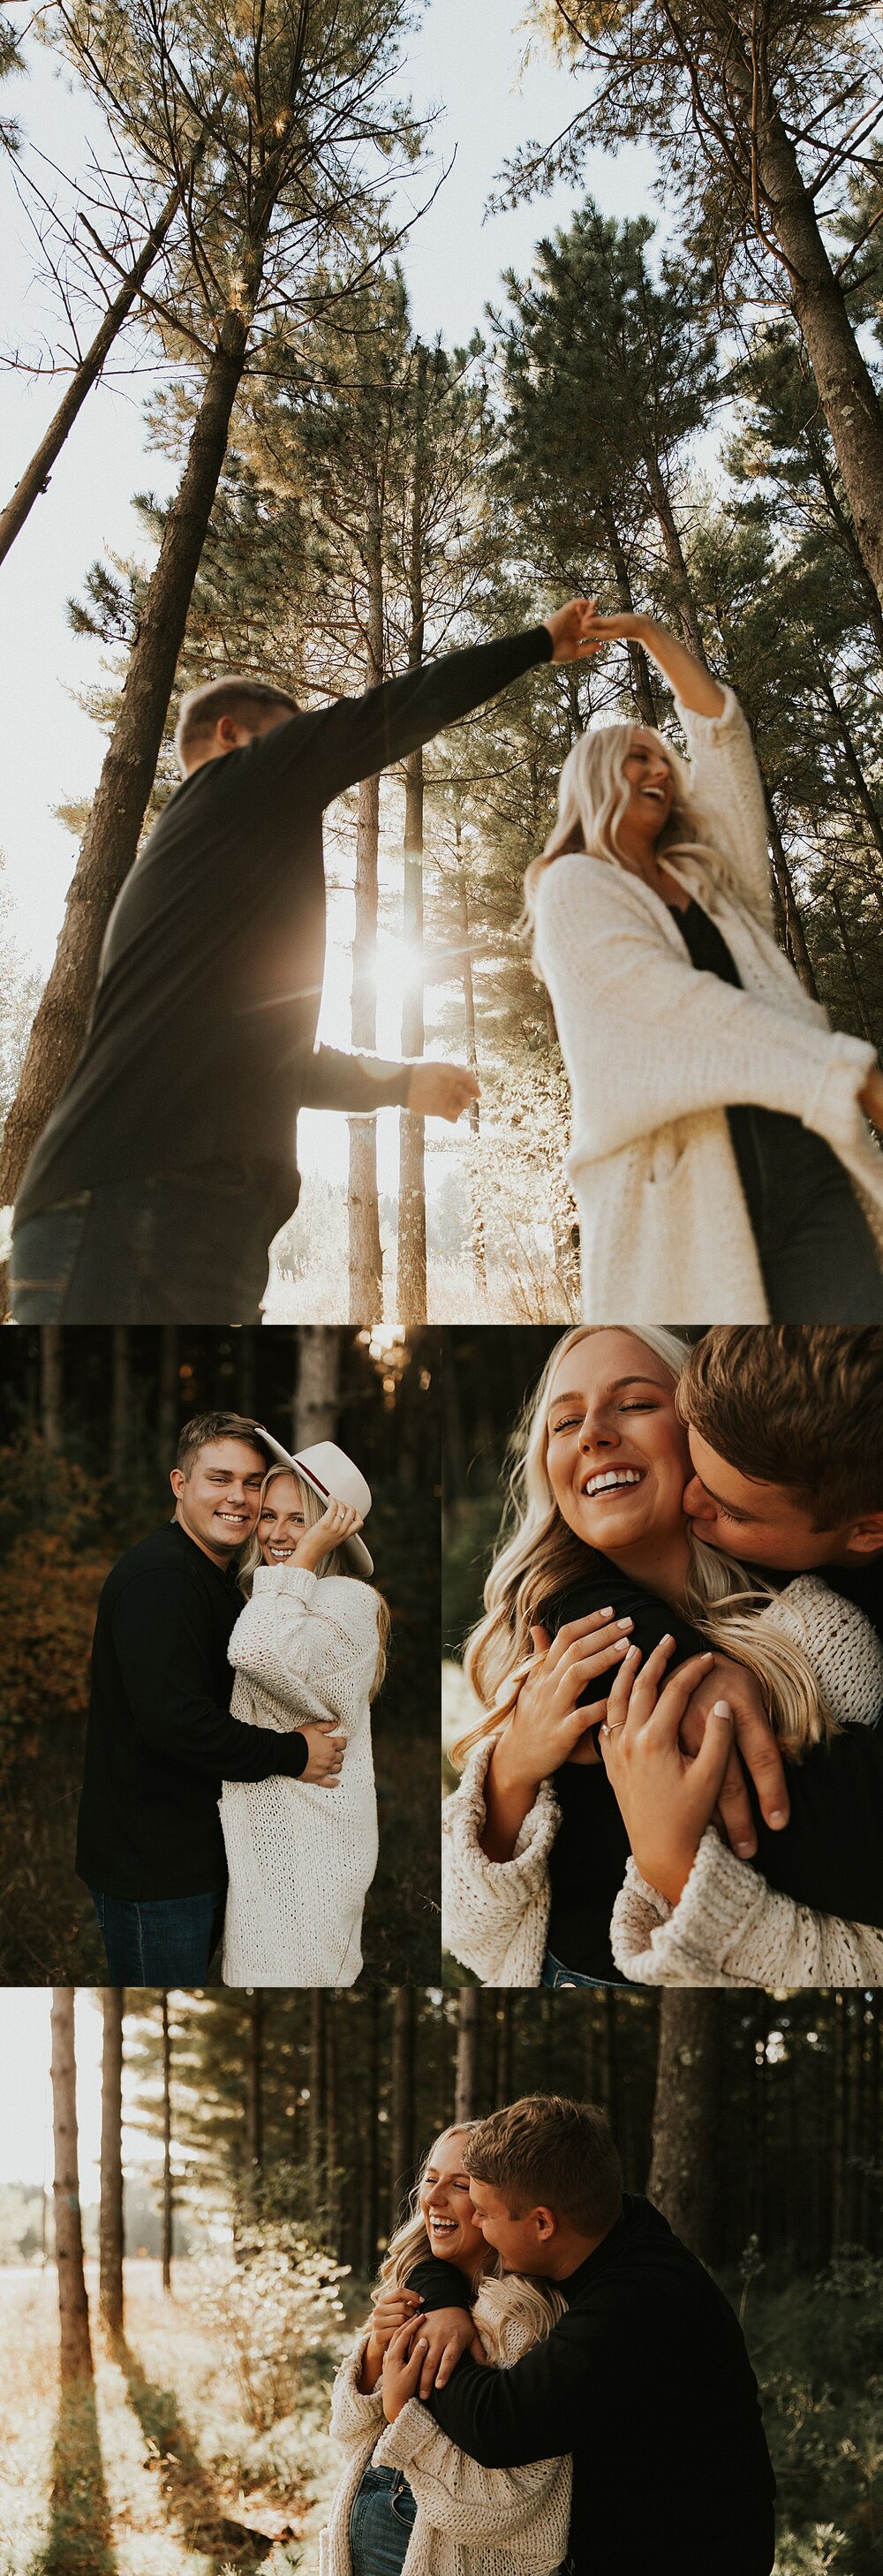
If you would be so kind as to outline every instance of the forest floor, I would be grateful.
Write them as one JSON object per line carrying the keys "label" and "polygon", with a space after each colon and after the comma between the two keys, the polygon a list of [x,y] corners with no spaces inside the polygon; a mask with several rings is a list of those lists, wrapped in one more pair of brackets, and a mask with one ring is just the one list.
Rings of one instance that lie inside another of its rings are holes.
{"label": "forest floor", "polygon": [[[58,2383],[55,2273],[23,2268],[0,2270],[0,2343],[5,2358],[0,2411],[0,2576],[258,2576],[317,2576],[318,2540],[340,2465],[327,2431],[329,2382],[350,2330],[341,2328],[306,2366],[291,2411],[259,2434],[247,2420],[234,2351],[201,2312],[195,2267],[177,2263],[173,2300],[163,2298],[157,2264],[139,2260],[126,2265],[126,2339],[112,2354],[95,2333],[96,2393],[62,2401]],[[867,2576],[879,2566],[880,2380],[869,2358],[879,2316],[879,2267],[856,2257],[844,2277],[752,2292],[753,2328],[749,2340],[779,2482],[779,2543],[774,2576]],[[353,2322],[362,2311],[365,2293],[350,2281],[346,2304]],[[828,2367],[820,2377],[817,2352],[828,2344]],[[98,2284],[88,2266],[93,2315]]]}

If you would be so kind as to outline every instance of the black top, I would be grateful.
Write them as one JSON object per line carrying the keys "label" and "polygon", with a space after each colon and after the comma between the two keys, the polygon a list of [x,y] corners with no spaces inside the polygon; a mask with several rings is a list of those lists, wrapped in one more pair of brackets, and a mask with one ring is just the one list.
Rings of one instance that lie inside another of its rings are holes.
{"label": "black top", "polygon": [[[774,2479],[761,2418],[757,2385],[735,2313],[707,2272],[648,2201],[627,2194],[620,2220],[570,2278],[555,2284],[569,2303],[553,2332],[508,2369],[489,2368],[463,2356],[446,2388],[429,2399],[432,2413],[448,2437],[486,2466],[513,2466],[573,2451],[570,2551],[575,2576],[751,2576],[769,2576],[774,2556]],[[409,2277],[428,2307],[471,2303],[464,2276],[429,2257]]]}
{"label": "black top", "polygon": [[[785,1766],[792,1814],[787,1828],[775,1832],[763,1819],[751,1779],[746,1781],[759,1842],[753,1866],[771,1887],[822,1912],[883,1929],[883,1725],[847,1727],[830,1745],[809,1747],[800,1763]],[[569,1764],[554,1776],[563,1820],[550,1854],[551,1903],[548,1942],[556,1957],[578,1973],[605,1979],[610,1975],[609,1919],[628,1856],[629,1841],[604,1767]],[[626,1575],[598,1551],[590,1551],[584,1575],[544,1611],[544,1623],[554,1636],[561,1625],[612,1602],[617,1616],[632,1615],[634,1639],[644,1658],[667,1630],[676,1636],[676,1650],[669,1669],[705,1645],[701,1635],[670,1606]],[[598,1676],[582,1695],[586,1704],[605,1697],[610,1676]],[[851,1578],[869,1591],[880,1586],[880,1573]],[[829,1568],[825,1576],[836,1589],[842,1569]]]}
{"label": "black top", "polygon": [[233,1569],[223,1573],[175,1520],[127,1552],[112,1570],[100,1596],[93,1647],[92,1682],[76,1859],[77,1873],[95,1890],[122,1900],[149,1900],[202,1894],[226,1885],[225,1853],[217,1804],[223,1779],[259,1780],[275,1774],[299,1776],[307,1760],[307,1739],[299,1732],[280,1734],[233,1720],[228,1712],[234,1675],[226,1651],[242,1602]]}
{"label": "black top", "polygon": [[883,1549],[875,1555],[857,1555],[845,1565],[826,1565],[813,1569],[830,1587],[861,1608],[883,1642]]}
{"label": "black top", "polygon": [[406,1099],[407,1069],[377,1066],[326,1048],[314,1049],[324,970],[325,934],[322,810],[353,783],[402,757],[553,653],[551,635],[543,627],[453,654],[352,700],[305,712],[190,773],[168,802],[113,909],[104,942],[96,997],[86,1045],[28,1165],[17,1203],[18,1221],[70,1195],[106,1183],[223,1160],[256,1158],[292,1175],[297,1112],[305,1104],[363,1112]]}

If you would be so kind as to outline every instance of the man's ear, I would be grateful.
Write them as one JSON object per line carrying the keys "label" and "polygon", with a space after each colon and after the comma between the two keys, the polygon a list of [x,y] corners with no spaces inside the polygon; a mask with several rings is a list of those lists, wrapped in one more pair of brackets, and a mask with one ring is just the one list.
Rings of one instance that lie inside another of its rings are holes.
{"label": "man's ear", "polygon": [[883,1550],[883,1510],[875,1513],[866,1514],[850,1528],[846,1542],[847,1552],[851,1555],[872,1555]]}
{"label": "man's ear", "polygon": [[182,1470],[175,1466],[170,1472],[170,1484],[176,1500],[180,1498],[184,1491],[186,1480]]}
{"label": "man's ear", "polygon": [[557,2233],[558,2221],[554,2212],[549,2208],[540,2206],[532,2214],[539,2242],[546,2243]]}

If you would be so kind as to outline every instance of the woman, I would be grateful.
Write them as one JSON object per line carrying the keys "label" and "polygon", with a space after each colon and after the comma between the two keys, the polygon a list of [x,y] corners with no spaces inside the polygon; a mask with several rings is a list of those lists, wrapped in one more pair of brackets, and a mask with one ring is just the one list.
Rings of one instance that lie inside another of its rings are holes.
{"label": "woman", "polygon": [[623,1312],[635,1321],[673,1313],[692,1321],[871,1322],[883,1319],[883,1167],[861,1112],[883,1126],[883,1082],[871,1045],[830,1029],[773,939],[764,790],[736,698],[652,618],[594,616],[597,647],[619,636],[638,639],[671,684],[690,753],[689,768],[656,731],[628,724],[588,731],[575,742],[561,773],[557,821],[541,856],[527,870],[526,895],[535,930],[535,961],[552,1001],[574,1101],[569,1170],[580,1215],[584,1317],[595,1322]]}
{"label": "woman", "polygon": [[[782,1833],[757,1820],[760,1877],[710,1837],[743,1897],[741,1916],[730,1884],[727,1920],[706,1928],[705,1974],[677,1957],[678,1926],[667,1937],[674,1982],[776,1982],[779,1959],[798,1930],[840,1961],[842,1982],[883,1975],[883,1942],[876,1927],[856,1949],[855,1925],[880,1925],[883,1833],[883,1740],[865,1732],[883,1703],[883,1671],[878,1640],[863,1615],[817,1580],[800,1577],[779,1594],[746,1593],[745,1570],[696,1538],[681,1509],[690,1460],[674,1397],[684,1346],[662,1328],[570,1331],[555,1347],[516,1438],[517,1460],[510,1487],[515,1523],[484,1587],[487,1613],[468,1644],[466,1671],[490,1715],[454,1753],[471,1759],[443,1817],[446,1938],[455,1955],[491,1985],[618,1983],[617,1970],[656,1980],[647,1959],[652,1923],[633,1924],[625,1954],[611,1949],[610,1924],[628,1856],[629,1840],[610,1783],[628,1807],[642,1763],[657,1762],[652,1801],[682,1849],[685,1806],[690,1803],[695,1859],[719,1793],[707,1763],[681,1766],[670,1696],[652,1732],[645,1681],[638,1693],[627,1746],[598,1746],[595,1729],[632,1643],[648,1659],[666,1635],[688,1659],[704,1646],[731,1701],[747,1675],[757,1682],[792,1766],[791,1824]],[[739,1956],[740,1934],[750,1920],[752,1969]],[[647,1663],[652,1687],[662,1684],[665,1665]],[[845,1917],[820,1934],[818,1917]],[[659,1732],[665,1734],[666,1764],[658,1763]],[[693,1665],[692,1684],[709,1669]]]}
{"label": "woman", "polygon": [[393,2576],[406,2564],[410,2576],[479,2576],[514,2576],[517,2569],[551,2573],[566,2559],[572,2466],[569,2458],[539,2461],[516,2471],[485,2468],[465,2454],[420,2409],[419,2444],[415,2450],[413,2410],[407,2407],[394,2424],[385,2425],[381,2382],[385,2356],[398,2330],[420,2304],[407,2287],[408,2276],[428,2251],[443,2256],[476,2285],[475,2323],[487,2361],[507,2367],[550,2330],[565,2306],[552,2285],[499,2274],[498,2264],[475,2222],[462,2158],[464,2126],[444,2131],[431,2149],[418,2181],[409,2217],[393,2237],[384,2260],[371,2321],[336,2376],[330,2428],[348,2457],[320,2543],[320,2576]]}
{"label": "woman", "polygon": [[230,1712],[242,1721],[285,1731],[304,1725],[327,1736],[315,1768],[298,1778],[275,1776],[259,1783],[225,1782],[220,1808],[229,1872],[223,1959],[223,1982],[233,1985],[340,1986],[352,1984],[361,1969],[361,1925],[365,1896],[376,1869],[378,1846],[369,1707],[383,1679],[389,1622],[386,1606],[367,1580],[373,1563],[358,1534],[372,1497],[364,1479],[343,1452],[327,1441],[292,1457],[266,1434],[262,1435],[279,1461],[263,1480],[258,1524],[239,1576],[247,1600],[230,1637],[229,1656],[237,1671]]}

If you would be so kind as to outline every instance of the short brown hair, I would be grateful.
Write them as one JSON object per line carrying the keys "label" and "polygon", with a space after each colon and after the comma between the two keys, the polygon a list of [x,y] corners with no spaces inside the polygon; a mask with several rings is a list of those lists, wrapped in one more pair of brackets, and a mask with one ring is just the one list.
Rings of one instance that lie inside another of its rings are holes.
{"label": "short brown hair", "polygon": [[196,1416],[187,1422],[180,1433],[175,1464],[188,1480],[199,1455],[205,1447],[226,1439],[237,1440],[252,1445],[269,1465],[269,1451],[258,1427],[251,1419],[232,1412],[217,1411]]}
{"label": "short brown hair", "polygon": [[285,708],[292,713],[299,712],[298,703],[290,693],[277,685],[234,674],[208,682],[189,691],[182,700],[175,735],[175,750],[182,767],[186,765],[185,756],[197,742],[211,737],[221,717],[228,715],[241,722],[247,722],[253,710],[276,706]]}
{"label": "short brown hair", "polygon": [[601,2236],[613,2226],[622,2210],[622,2172],[605,2113],[588,2103],[535,2093],[477,2122],[470,2130],[464,2152],[464,2170],[499,2190],[513,2215],[521,2215],[534,2206],[547,2205],[586,2236]]}
{"label": "short brown hair", "polygon": [[863,1513],[883,1509],[883,1327],[796,1326],[711,1327],[691,1351],[677,1388],[679,1413],[734,1469],[757,1481],[786,1487],[800,1507],[810,1512],[815,1530],[834,1529]]}

